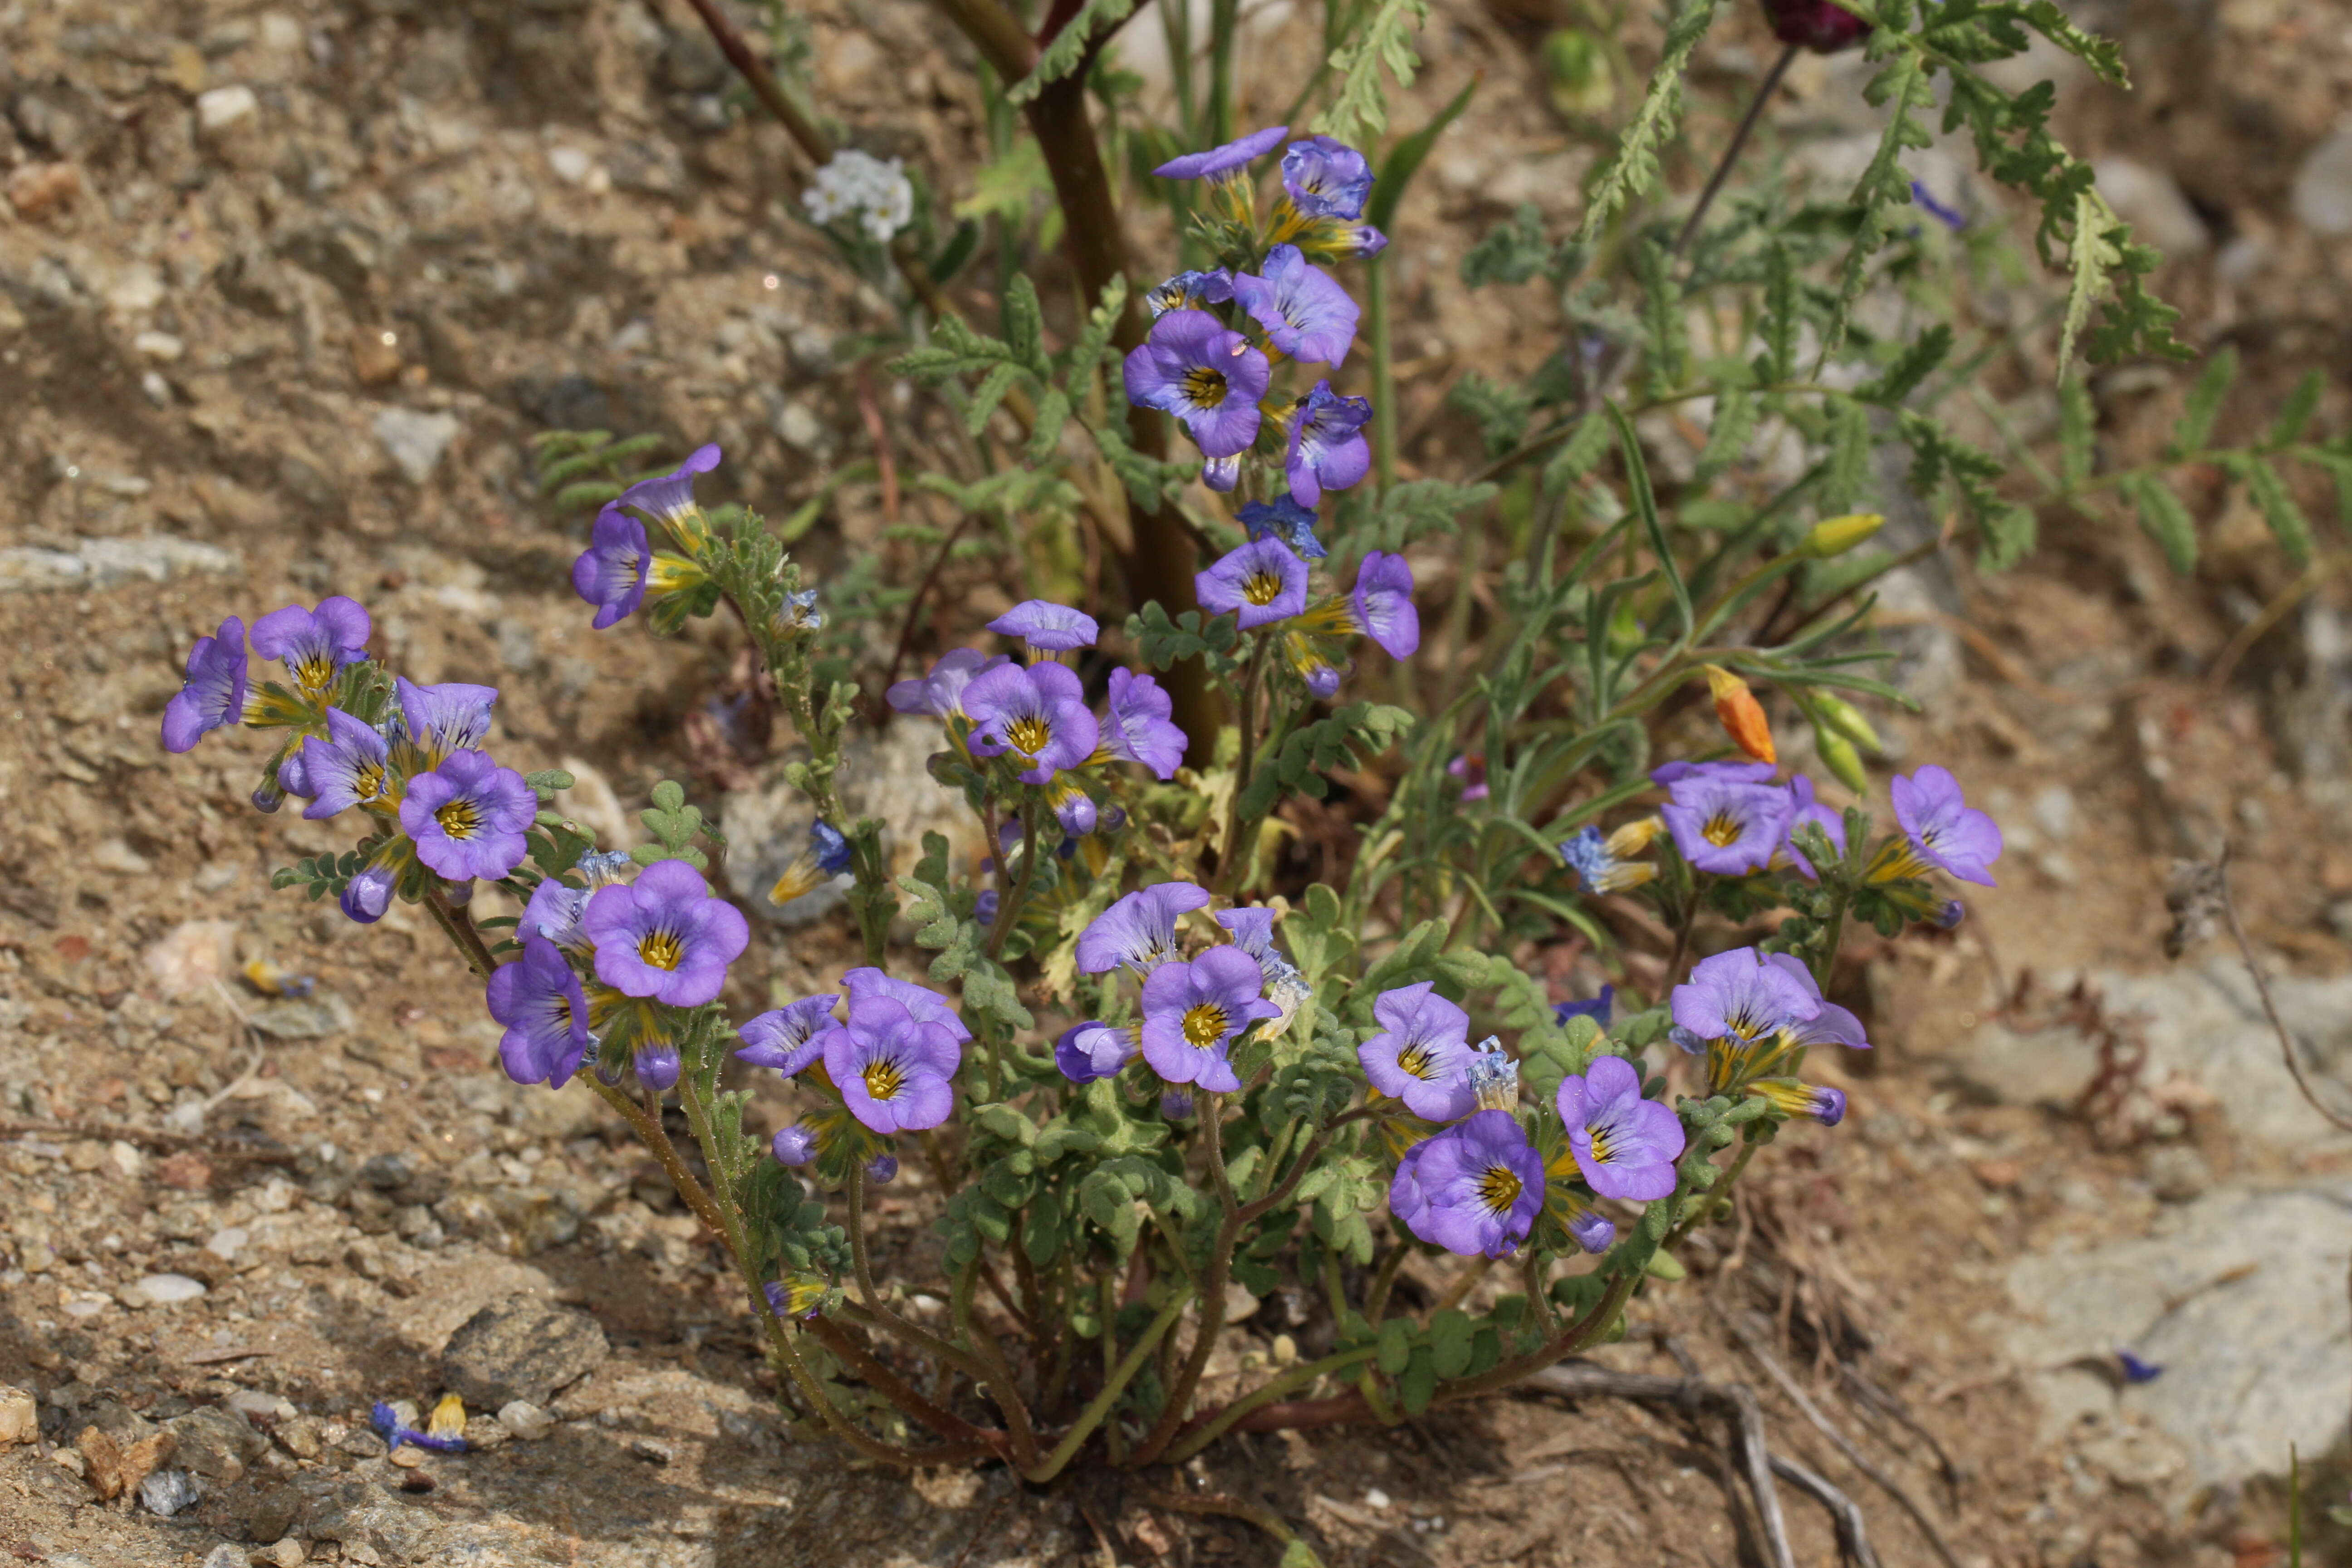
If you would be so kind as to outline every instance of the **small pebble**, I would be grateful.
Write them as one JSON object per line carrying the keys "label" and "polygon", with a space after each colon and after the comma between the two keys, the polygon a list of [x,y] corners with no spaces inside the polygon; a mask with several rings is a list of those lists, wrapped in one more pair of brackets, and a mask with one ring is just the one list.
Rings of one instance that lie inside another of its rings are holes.
{"label": "small pebble", "polygon": [[1385,1491],[1378,1488],[1370,1488],[1364,1494],[1364,1500],[1368,1507],[1377,1510],[1385,1510],[1391,1506],[1391,1500]]}
{"label": "small pebble", "polygon": [[388,1462],[394,1467],[413,1470],[424,1465],[425,1461],[424,1452],[413,1447],[404,1446],[392,1451],[388,1458]]}
{"label": "small pebble", "polygon": [[434,1477],[421,1471],[413,1471],[403,1478],[401,1489],[406,1493],[422,1495],[432,1492],[437,1484]]}
{"label": "small pebble", "polygon": [[498,1423],[518,1440],[535,1441],[542,1439],[550,1434],[553,1424],[551,1417],[536,1405],[525,1400],[513,1400],[501,1406],[497,1413]]}
{"label": "small pebble", "polygon": [[666,1466],[673,1462],[676,1457],[676,1451],[673,1446],[664,1441],[642,1436],[632,1443],[631,1451],[634,1455],[650,1463]]}

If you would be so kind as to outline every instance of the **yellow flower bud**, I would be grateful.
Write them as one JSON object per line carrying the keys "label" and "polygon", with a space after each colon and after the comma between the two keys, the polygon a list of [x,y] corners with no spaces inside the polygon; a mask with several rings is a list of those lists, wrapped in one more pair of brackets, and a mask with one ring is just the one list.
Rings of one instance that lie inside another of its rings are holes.
{"label": "yellow flower bud", "polygon": [[1816,523],[1798,546],[1795,553],[1813,559],[1825,559],[1842,554],[1858,546],[1874,535],[1885,525],[1884,514],[1858,513],[1824,520]]}
{"label": "yellow flower bud", "polygon": [[1735,674],[1719,666],[1710,664],[1700,667],[1708,682],[1717,717],[1735,743],[1752,759],[1769,763],[1777,762],[1776,749],[1765,713],[1746,682]]}

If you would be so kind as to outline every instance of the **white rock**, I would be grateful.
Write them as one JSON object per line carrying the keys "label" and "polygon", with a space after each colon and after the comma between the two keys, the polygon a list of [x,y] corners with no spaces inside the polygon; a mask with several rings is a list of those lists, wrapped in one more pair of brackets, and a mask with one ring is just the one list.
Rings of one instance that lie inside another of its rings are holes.
{"label": "white rock", "polygon": [[124,839],[110,837],[96,844],[89,851],[89,862],[101,869],[125,876],[145,876],[152,870],[152,863],[133,850]]}
{"label": "white rock", "polygon": [[2099,190],[2117,215],[2134,226],[2136,239],[2156,246],[2168,255],[2200,253],[2211,246],[2211,235],[2188,201],[2176,180],[2167,172],[2116,154],[2095,160],[2094,166]]}
{"label": "white rock", "polygon": [[163,363],[175,363],[184,354],[184,342],[176,335],[154,330],[138,331],[133,340],[134,350],[144,357]]}
{"label": "white rock", "polygon": [[150,946],[142,957],[145,968],[166,997],[184,995],[206,988],[213,981],[225,977],[232,967],[237,930],[234,921],[198,920],[184,921]]}
{"label": "white rock", "polygon": [[461,427],[458,420],[451,414],[417,411],[397,405],[380,409],[374,419],[375,433],[394,464],[412,483],[421,486],[427,482]]}
{"label": "white rock", "polygon": [[551,172],[565,184],[576,187],[586,185],[596,168],[595,159],[584,150],[571,145],[557,145],[548,149],[546,155]]}
{"label": "white rock", "polygon": [[244,1226],[231,1226],[216,1230],[205,1245],[205,1250],[226,1261],[233,1261],[250,1240],[250,1233]]}
{"label": "white rock", "polygon": [[217,132],[258,111],[259,104],[257,95],[249,86],[240,84],[209,89],[196,99],[196,111],[199,130],[207,133]]}
{"label": "white rock", "polygon": [[551,1430],[553,1423],[551,1417],[538,1406],[527,1401],[514,1400],[500,1407],[497,1414],[497,1420],[514,1438],[526,1441],[534,1441],[545,1438]]}
{"label": "white rock", "polygon": [[13,1445],[36,1441],[38,1436],[37,1411],[35,1396],[27,1390],[11,1385],[0,1385],[0,1450]]}
{"label": "white rock", "polygon": [[2352,119],[2347,119],[2307,154],[2292,184],[2292,199],[2294,212],[2304,225],[2317,234],[2334,236],[2352,234]]}
{"label": "white rock", "polygon": [[109,1150],[110,1158],[117,1172],[125,1178],[135,1178],[145,1166],[145,1155],[134,1145],[121,1139],[111,1142]]}
{"label": "white rock", "polygon": [[79,556],[67,552],[37,547],[13,547],[0,550],[0,593],[42,591],[86,585],[88,568]]}
{"label": "white rock", "polygon": [[231,1394],[225,1403],[231,1408],[252,1417],[264,1417],[277,1421],[293,1420],[299,1414],[297,1407],[282,1396],[254,1390],[240,1389]]}
{"label": "white rock", "polygon": [[2032,803],[2033,813],[2042,828],[2052,838],[2063,840],[2072,837],[2076,822],[2076,802],[2071,791],[2062,784],[2052,784],[2036,793]]}
{"label": "white rock", "polygon": [[135,581],[162,583],[194,575],[237,576],[242,573],[242,560],[236,552],[210,543],[167,535],[143,535],[132,537],[81,540],[76,552],[84,568],[80,585],[101,590]]}
{"label": "white rock", "polygon": [[173,1305],[199,1299],[208,1292],[202,1282],[184,1275],[166,1273],[145,1276],[123,1287],[118,1294],[127,1306],[148,1307]]}

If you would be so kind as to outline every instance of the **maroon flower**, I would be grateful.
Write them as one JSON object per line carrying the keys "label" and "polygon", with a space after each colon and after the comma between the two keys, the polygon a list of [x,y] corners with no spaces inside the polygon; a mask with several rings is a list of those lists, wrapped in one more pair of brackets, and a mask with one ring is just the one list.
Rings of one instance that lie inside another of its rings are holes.
{"label": "maroon flower", "polygon": [[1858,44],[1871,29],[1871,24],[1829,0],[1763,0],[1764,10],[1776,37],[1785,43],[1824,54],[1839,52]]}

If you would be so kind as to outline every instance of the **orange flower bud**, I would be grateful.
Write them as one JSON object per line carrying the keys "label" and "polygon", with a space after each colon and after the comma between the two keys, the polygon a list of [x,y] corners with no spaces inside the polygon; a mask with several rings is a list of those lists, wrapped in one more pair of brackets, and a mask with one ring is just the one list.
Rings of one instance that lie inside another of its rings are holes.
{"label": "orange flower bud", "polygon": [[1717,715],[1734,742],[1751,758],[1769,763],[1777,763],[1776,749],[1766,715],[1745,680],[1720,666],[1707,665],[1701,667],[1709,683]]}

